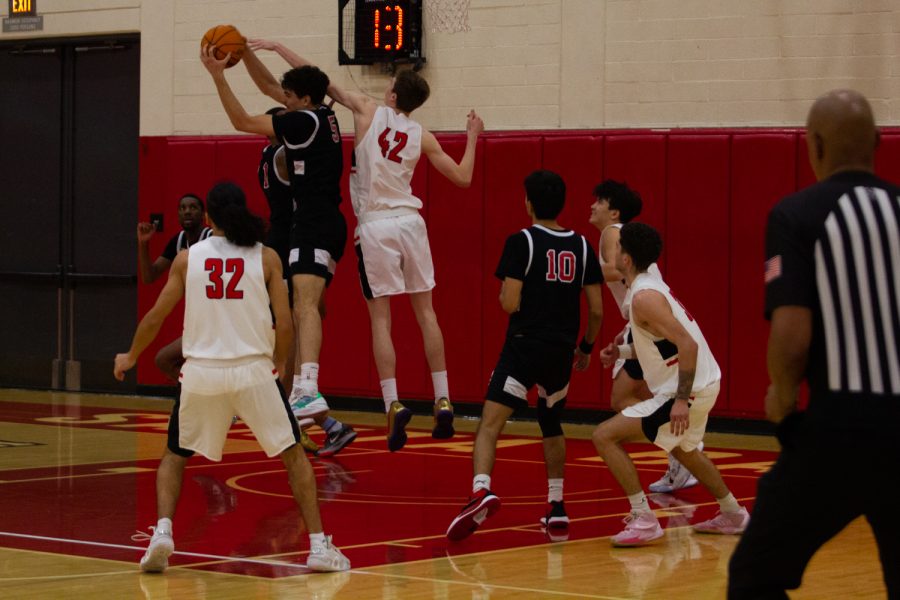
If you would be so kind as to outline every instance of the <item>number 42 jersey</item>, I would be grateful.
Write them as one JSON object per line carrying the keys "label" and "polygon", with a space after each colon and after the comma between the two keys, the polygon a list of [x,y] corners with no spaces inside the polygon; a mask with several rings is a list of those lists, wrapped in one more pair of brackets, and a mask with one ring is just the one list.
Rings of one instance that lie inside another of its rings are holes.
{"label": "number 42 jersey", "polygon": [[185,358],[213,360],[227,360],[273,356],[275,336],[262,259],[263,245],[258,243],[251,247],[237,246],[221,236],[213,236],[190,247],[186,279],[183,348]]}
{"label": "number 42 jersey", "polygon": [[377,108],[369,128],[354,150],[354,160],[350,178],[350,190],[354,212],[360,220],[368,213],[401,209],[418,210],[422,208],[422,201],[412,194],[410,183],[417,163],[421,155],[422,126],[408,116],[385,106]]}

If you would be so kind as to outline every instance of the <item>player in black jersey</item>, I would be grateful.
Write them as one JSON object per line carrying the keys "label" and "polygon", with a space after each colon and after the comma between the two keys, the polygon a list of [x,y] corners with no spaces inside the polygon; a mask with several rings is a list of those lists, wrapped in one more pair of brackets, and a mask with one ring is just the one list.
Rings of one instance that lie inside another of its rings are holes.
{"label": "player in black jersey", "polygon": [[[561,227],[556,220],[565,203],[565,184],[558,174],[548,171],[535,171],[525,179],[526,207],[534,225],[508,237],[495,274],[502,282],[500,301],[502,307],[510,316],[505,344],[490,381],[473,451],[474,476],[472,498],[448,528],[447,537],[454,541],[464,539],[500,507],[500,499],[490,491],[491,473],[494,463],[497,440],[507,420],[516,409],[527,407],[527,392],[536,385],[538,389],[538,419],[542,434],[549,489],[547,515],[540,520],[548,530],[569,526],[562,495],[565,454],[565,441],[560,423],[565,402],[575,353],[575,368],[582,371],[589,366],[591,349],[599,333],[603,315],[601,287],[603,279],[598,259],[589,242],[581,235]],[[586,331],[580,344],[576,344],[580,328],[580,299],[582,288],[588,301],[589,317]]]}
{"label": "player in black jersey", "polygon": [[[213,230],[205,225],[205,209],[203,201],[197,195],[189,193],[179,198],[178,220],[182,230],[171,237],[161,255],[154,262],[150,262],[149,242],[157,230],[155,224],[141,221],[137,227],[139,272],[142,283],[151,284],[168,270],[178,253],[189,248],[193,244],[209,237]],[[177,382],[180,369],[185,360],[182,354],[181,337],[160,349],[155,358],[155,365],[170,379]]]}
{"label": "player in black jersey", "polygon": [[[290,239],[293,217],[296,205],[291,188],[284,147],[275,135],[268,138],[269,144],[263,149],[258,169],[259,184],[267,200],[270,211],[270,223],[265,245],[274,249],[280,256],[285,275],[291,292],[289,264]],[[314,412],[316,406],[312,406],[310,412],[312,416],[308,418],[298,414],[302,426],[306,427],[312,420],[327,433],[325,447],[320,449],[305,434],[302,441],[304,448],[324,457],[335,455],[354,440],[357,434],[352,427],[335,419],[324,412]],[[285,389],[291,389],[294,376],[295,345],[292,346],[285,364],[285,369],[280,378]],[[268,110],[266,114],[273,115],[281,115],[287,111],[284,107],[278,106]],[[320,312],[324,318],[324,303],[320,301]],[[289,294],[289,301],[293,305],[293,294]],[[298,337],[298,332],[295,324],[294,333]]]}
{"label": "player in black jersey", "polygon": [[286,72],[279,84],[249,48],[242,59],[256,85],[273,99],[284,104],[288,110],[282,115],[249,115],[231,89],[223,72],[228,59],[216,60],[211,46],[201,49],[201,61],[212,76],[224,108],[233,126],[239,131],[277,138],[284,144],[293,198],[299,203],[294,215],[289,258],[294,295],[294,316],[301,333],[299,341],[300,384],[292,393],[294,415],[313,416],[308,411],[326,412],[328,407],[318,394],[318,362],[322,339],[322,323],[319,309],[320,301],[346,245],[346,222],[340,210],[340,179],[344,167],[340,132],[334,112],[323,103],[329,80],[326,74],[314,67],[300,67]]}

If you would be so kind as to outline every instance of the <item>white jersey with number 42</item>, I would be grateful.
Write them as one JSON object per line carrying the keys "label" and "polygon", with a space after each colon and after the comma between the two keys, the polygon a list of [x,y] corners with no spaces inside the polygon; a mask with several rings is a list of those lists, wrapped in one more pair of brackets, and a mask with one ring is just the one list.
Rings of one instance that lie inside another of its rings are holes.
{"label": "white jersey with number 42", "polygon": [[417,163],[421,155],[422,129],[421,125],[404,114],[396,112],[391,108],[383,106],[377,108],[369,129],[354,149],[355,159],[350,178],[350,190],[354,212],[359,219],[370,212],[407,208],[417,210],[422,208],[422,201],[412,194],[410,183]]}

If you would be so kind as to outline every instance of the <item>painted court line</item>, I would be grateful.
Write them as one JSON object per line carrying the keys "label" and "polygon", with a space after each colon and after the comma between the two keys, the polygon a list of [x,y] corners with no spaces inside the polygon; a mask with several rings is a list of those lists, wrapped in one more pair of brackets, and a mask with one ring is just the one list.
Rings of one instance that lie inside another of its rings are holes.
{"label": "painted court line", "polygon": [[[0,536],[74,544],[118,549],[133,550],[142,552],[146,551],[146,547],[133,546],[90,541],[41,536],[8,532],[0,532]],[[215,560],[217,561],[247,563],[272,566],[298,568],[306,570],[307,568],[305,564],[261,560],[242,557],[224,556],[189,552],[175,551],[174,555]]]}

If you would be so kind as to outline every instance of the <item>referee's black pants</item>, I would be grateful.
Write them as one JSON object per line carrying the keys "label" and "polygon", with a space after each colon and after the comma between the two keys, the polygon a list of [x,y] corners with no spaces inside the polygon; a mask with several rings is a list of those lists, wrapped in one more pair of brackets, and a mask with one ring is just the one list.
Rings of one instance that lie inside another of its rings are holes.
{"label": "referee's black pants", "polygon": [[[779,427],[778,436],[782,444],[782,451],[772,469],[759,479],[756,501],[749,525],[736,548],[729,565],[728,598],[732,600],[759,599],[787,599],[786,589],[799,588],[806,565],[817,550],[858,516],[865,515],[875,534],[889,598],[895,600],[900,599],[900,513],[897,509],[897,466],[900,462],[900,442],[890,433],[837,431],[832,428],[816,424],[801,413],[790,416]],[[848,555],[845,559],[851,566],[856,558]]]}

